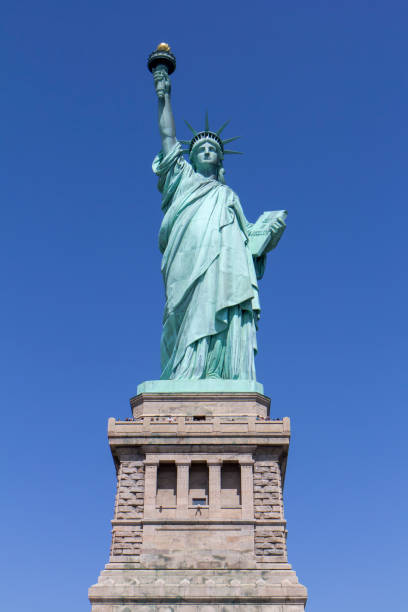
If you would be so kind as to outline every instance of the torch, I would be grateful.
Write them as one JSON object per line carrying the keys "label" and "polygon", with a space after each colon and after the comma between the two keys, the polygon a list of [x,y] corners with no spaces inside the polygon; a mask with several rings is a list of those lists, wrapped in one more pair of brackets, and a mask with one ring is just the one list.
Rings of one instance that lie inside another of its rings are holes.
{"label": "torch", "polygon": [[158,68],[165,70],[168,75],[172,74],[175,70],[176,66],[176,59],[173,53],[171,53],[170,46],[166,43],[163,42],[158,45],[156,50],[151,53],[148,58],[147,65],[149,71],[153,73]]}

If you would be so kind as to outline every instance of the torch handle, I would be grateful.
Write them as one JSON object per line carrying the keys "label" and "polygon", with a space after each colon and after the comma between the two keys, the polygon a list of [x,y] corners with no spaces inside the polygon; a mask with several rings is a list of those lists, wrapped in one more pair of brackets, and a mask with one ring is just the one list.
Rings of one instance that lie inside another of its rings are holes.
{"label": "torch handle", "polygon": [[[164,95],[165,91],[165,80],[166,79],[162,78],[157,82],[156,89],[157,93],[160,97],[160,95]],[[164,71],[168,79],[168,67],[163,64],[158,64],[153,70],[153,76],[156,72],[160,72]]]}

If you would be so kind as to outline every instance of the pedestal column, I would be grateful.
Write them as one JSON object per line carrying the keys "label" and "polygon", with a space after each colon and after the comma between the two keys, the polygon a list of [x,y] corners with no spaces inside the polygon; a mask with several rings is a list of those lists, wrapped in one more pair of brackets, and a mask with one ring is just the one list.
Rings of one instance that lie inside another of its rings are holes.
{"label": "pedestal column", "polygon": [[144,462],[145,466],[145,487],[144,510],[144,517],[150,518],[155,515],[156,507],[157,478],[158,461],[155,462],[147,460]]}
{"label": "pedestal column", "polygon": [[189,462],[184,459],[176,461],[177,473],[177,505],[176,514],[177,518],[187,518],[188,510],[189,477],[190,460]]}
{"label": "pedestal column", "polygon": [[221,462],[218,460],[217,462],[213,461],[207,461],[209,472],[209,508],[210,518],[218,518],[221,506]]}
{"label": "pedestal column", "polygon": [[242,519],[253,519],[254,515],[253,504],[253,461],[247,460],[240,462],[241,470],[241,493],[242,515]]}

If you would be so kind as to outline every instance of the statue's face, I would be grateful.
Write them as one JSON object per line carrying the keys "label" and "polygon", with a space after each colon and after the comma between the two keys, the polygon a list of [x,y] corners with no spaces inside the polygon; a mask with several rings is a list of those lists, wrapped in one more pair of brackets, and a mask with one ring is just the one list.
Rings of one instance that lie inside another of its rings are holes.
{"label": "statue's face", "polygon": [[209,166],[213,166],[214,168],[218,168],[219,162],[219,151],[216,145],[210,141],[203,141],[196,145],[196,149],[194,152],[194,157],[196,169],[200,172],[200,169],[208,168]]}

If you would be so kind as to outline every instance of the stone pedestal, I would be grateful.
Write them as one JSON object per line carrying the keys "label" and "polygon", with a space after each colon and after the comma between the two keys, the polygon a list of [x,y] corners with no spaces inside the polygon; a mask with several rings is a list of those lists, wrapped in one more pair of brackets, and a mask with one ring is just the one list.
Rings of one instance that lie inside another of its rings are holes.
{"label": "stone pedestal", "polygon": [[284,517],[282,493],[290,434],[290,419],[269,420],[269,399],[255,392],[228,393],[142,393],[131,400],[133,419],[124,421],[109,420],[108,436],[117,471],[117,487],[110,558],[97,583],[88,590],[93,612],[144,612],[241,611],[303,612],[307,597],[306,588],[299,583],[286,555],[286,523]]}

